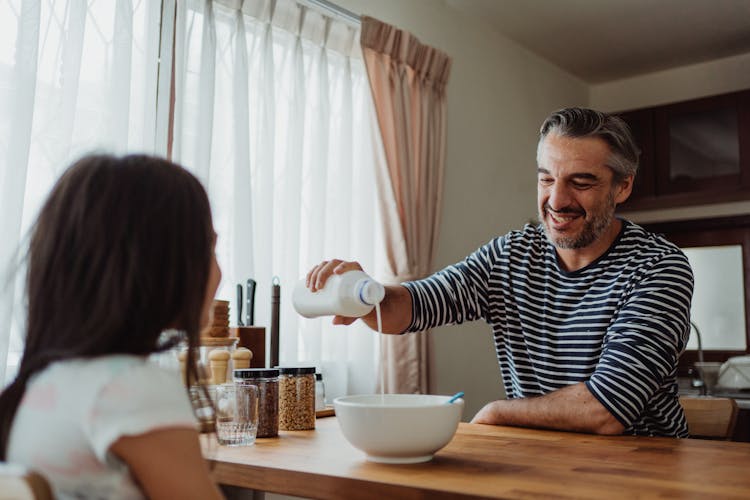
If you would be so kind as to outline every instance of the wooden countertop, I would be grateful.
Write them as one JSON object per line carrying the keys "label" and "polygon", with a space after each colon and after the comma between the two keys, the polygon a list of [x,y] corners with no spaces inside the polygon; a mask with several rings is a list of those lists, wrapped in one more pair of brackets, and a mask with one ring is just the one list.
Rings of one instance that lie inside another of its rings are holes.
{"label": "wooden countertop", "polygon": [[213,476],[219,483],[297,496],[328,499],[441,498],[708,498],[750,498],[750,443],[622,436],[613,437],[462,423],[452,441],[428,463],[405,465],[389,465],[367,462],[363,453],[351,446],[340,431],[336,418],[318,419],[315,431],[280,432],[279,438],[257,439],[255,446],[234,448],[218,446],[213,438],[204,438],[204,455],[211,465]]}

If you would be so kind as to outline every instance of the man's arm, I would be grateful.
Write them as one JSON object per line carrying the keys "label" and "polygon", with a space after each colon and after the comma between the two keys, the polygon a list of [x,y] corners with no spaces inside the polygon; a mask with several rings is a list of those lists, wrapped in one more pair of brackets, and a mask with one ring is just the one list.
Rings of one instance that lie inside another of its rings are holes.
{"label": "man's arm", "polygon": [[[488,298],[486,294],[489,275],[495,263],[503,253],[504,238],[495,238],[460,262],[435,273],[427,278],[414,281],[410,281],[408,285],[387,286],[385,298],[380,304],[383,324],[382,333],[401,334],[412,325],[415,330],[425,330],[438,326],[453,324],[484,318],[487,312]],[[311,269],[306,275],[306,286],[313,292],[323,288],[328,278],[334,274],[340,274],[352,270],[362,270],[360,263],[335,259],[322,262]],[[372,329],[377,329],[376,310],[361,319]],[[359,319],[335,316],[333,320],[333,324],[348,325]]]}
{"label": "man's arm", "polygon": [[[627,426],[622,423],[635,422],[653,395],[675,368],[679,354],[687,343],[690,303],[692,292],[692,272],[684,254],[669,254],[650,267],[639,284],[630,293],[628,298],[610,327],[600,360],[595,371],[587,382],[571,385],[542,396],[490,402],[473,419],[474,423],[523,426],[604,434],[621,434]],[[679,431],[679,422],[675,422],[672,431]]]}
{"label": "man's arm", "polygon": [[518,426],[612,435],[621,434],[625,428],[591,393],[584,383],[578,383],[552,392],[543,396],[515,399],[493,401],[484,406],[474,417],[471,422],[485,424]]}
{"label": "man's arm", "polygon": [[[385,286],[385,295],[380,304],[382,327],[382,333],[395,334],[402,334],[412,322],[412,300],[411,295],[405,287],[400,285]],[[320,263],[309,272],[306,277],[306,285],[313,292],[323,288],[328,278],[333,274],[341,274],[353,270],[363,270],[359,262],[348,262],[335,259]],[[375,309],[361,319],[373,330],[377,330],[377,313]],[[361,318],[339,316],[335,316],[332,324],[343,325],[349,325]]]}

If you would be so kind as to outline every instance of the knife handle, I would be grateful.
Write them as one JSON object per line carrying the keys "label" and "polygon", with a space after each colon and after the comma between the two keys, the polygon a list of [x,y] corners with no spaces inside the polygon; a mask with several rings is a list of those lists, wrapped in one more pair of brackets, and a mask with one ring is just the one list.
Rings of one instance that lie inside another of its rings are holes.
{"label": "knife handle", "polygon": [[250,326],[254,325],[254,303],[255,297],[256,281],[252,279],[248,279],[247,282],[245,315],[246,319],[246,325]]}
{"label": "knife handle", "polygon": [[279,344],[279,332],[280,310],[280,281],[278,277],[274,276],[272,281],[271,312],[271,319],[270,352],[270,367],[279,366],[279,353],[280,349]]}
{"label": "knife handle", "polygon": [[244,326],[242,319],[243,297],[243,288],[241,284],[237,284],[237,326]]}

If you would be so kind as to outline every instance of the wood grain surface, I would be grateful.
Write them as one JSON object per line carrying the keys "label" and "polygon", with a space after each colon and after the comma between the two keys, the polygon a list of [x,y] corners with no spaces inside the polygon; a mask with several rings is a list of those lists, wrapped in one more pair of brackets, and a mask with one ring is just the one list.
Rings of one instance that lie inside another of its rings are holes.
{"label": "wood grain surface", "polygon": [[316,418],[323,418],[328,417],[335,416],[335,410],[333,406],[326,406],[325,408],[318,410],[316,410]]}
{"label": "wood grain surface", "polygon": [[685,412],[690,435],[695,436],[725,439],[729,439],[733,435],[739,410],[735,401],[730,398],[721,398],[700,396],[694,397],[682,396],[679,401]]}
{"label": "wood grain surface", "polygon": [[258,439],[252,447],[229,448],[218,446],[212,437],[203,441],[204,455],[212,468],[212,474],[218,483],[311,498],[356,500],[360,499],[487,498],[603,499],[618,498],[750,498],[750,443],[681,439],[620,436],[613,437],[462,423],[452,441],[428,463],[407,465],[389,465],[366,462],[364,453],[351,446],[341,434],[336,417],[318,420],[313,431],[280,432],[278,438]]}

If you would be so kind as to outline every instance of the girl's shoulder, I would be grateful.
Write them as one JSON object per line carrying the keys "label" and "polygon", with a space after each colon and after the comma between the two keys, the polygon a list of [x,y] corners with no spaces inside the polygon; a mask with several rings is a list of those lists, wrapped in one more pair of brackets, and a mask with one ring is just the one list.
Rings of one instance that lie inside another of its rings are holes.
{"label": "girl's shoulder", "polygon": [[87,358],[79,358],[55,362],[31,380],[30,387],[46,387],[48,392],[54,392],[72,400],[76,400],[83,408],[96,403],[102,395],[112,391],[122,393],[129,392],[128,401],[133,402],[138,399],[148,398],[150,394],[158,395],[167,392],[178,392],[183,397],[185,391],[180,379],[179,371],[168,370],[159,366],[145,356],[117,354]]}
{"label": "girl's shoulder", "polygon": [[125,371],[147,369],[151,367],[158,368],[145,357],[141,356],[122,354],[116,354],[85,358],[80,358],[58,361],[50,365],[38,378],[46,378],[52,380],[63,380],[73,377],[80,381],[87,380],[105,382],[122,375]]}

